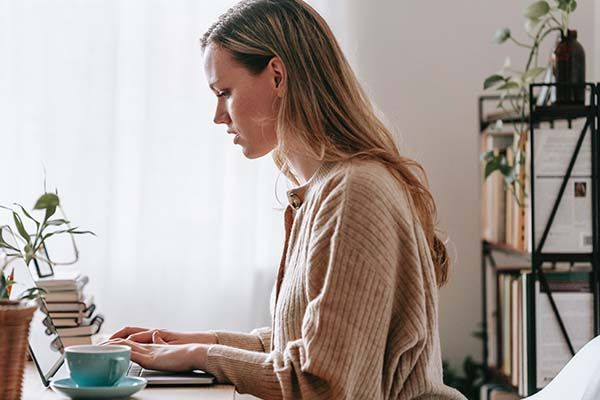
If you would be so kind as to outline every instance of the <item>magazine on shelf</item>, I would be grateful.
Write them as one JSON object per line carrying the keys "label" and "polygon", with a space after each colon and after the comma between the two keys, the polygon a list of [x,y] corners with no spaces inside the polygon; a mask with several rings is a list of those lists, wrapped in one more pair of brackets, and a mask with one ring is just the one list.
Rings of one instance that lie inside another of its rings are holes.
{"label": "magazine on shelf", "polygon": [[[581,147],[573,169],[542,251],[548,253],[588,253],[592,251],[592,209],[591,198],[592,194],[591,179],[591,145],[590,132],[587,132]],[[535,218],[536,249],[540,240],[557,197],[568,166],[580,135],[580,129],[540,129],[536,134],[534,142],[535,148],[534,170]]]}
{"label": "magazine on shelf", "polygon": [[[593,322],[593,296],[590,285],[590,272],[577,272],[575,273],[547,273],[546,277],[555,302],[572,344],[576,352],[594,337]],[[547,293],[541,289],[540,281],[536,281],[535,286],[536,329],[536,386],[541,389],[552,380],[568,362],[572,356],[560,329],[559,324],[550,304]]]}

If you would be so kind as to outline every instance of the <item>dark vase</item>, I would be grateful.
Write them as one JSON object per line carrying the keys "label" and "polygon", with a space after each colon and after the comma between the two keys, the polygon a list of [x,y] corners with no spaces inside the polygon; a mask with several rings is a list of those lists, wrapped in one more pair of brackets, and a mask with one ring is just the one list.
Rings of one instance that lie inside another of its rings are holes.
{"label": "dark vase", "polygon": [[553,55],[553,69],[557,84],[556,93],[556,104],[584,104],[585,100],[585,53],[583,47],[577,39],[577,30],[568,30],[566,38],[562,32],[555,48]]}

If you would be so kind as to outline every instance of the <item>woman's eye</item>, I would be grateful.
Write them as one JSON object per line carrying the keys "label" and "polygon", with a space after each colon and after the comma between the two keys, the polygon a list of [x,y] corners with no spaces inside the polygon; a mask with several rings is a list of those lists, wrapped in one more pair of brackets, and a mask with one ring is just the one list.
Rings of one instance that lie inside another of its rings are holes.
{"label": "woman's eye", "polygon": [[224,97],[228,96],[228,92],[224,91],[220,91],[222,92],[219,92],[215,95],[218,97],[222,97],[226,96]]}

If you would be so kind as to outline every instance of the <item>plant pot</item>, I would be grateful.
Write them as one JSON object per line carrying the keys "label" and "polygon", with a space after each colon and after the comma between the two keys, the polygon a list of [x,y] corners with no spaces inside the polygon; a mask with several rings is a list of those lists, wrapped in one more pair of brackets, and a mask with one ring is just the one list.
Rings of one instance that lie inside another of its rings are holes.
{"label": "plant pot", "polygon": [[562,32],[552,55],[553,66],[553,70],[556,80],[556,104],[584,104],[585,100],[585,52],[583,47],[577,39],[577,30],[568,30],[566,37]]}
{"label": "plant pot", "polygon": [[37,308],[36,304],[32,302],[18,301],[0,300],[0,378],[2,381],[2,389],[0,392],[0,400],[20,400],[21,396],[22,385],[27,352],[30,323],[34,313]]}

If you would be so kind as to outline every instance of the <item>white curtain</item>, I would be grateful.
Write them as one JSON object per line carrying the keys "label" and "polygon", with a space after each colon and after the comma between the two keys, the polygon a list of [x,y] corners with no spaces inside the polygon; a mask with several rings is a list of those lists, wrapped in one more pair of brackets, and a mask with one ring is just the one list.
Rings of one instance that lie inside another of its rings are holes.
{"label": "white curtain", "polygon": [[[0,204],[19,202],[30,208],[43,189],[44,169],[49,191],[57,187],[68,218],[83,228],[93,230],[98,236],[77,238],[81,254],[79,268],[92,279],[87,291],[94,294],[99,310],[106,316],[105,333],[126,324],[195,330],[224,328],[246,330],[268,322],[268,299],[283,244],[282,208],[288,183],[277,171],[270,157],[252,161],[245,159],[223,127],[212,124],[216,100],[205,82],[198,39],[208,26],[234,1],[165,0],[161,1],[81,0],[0,0]],[[69,246],[57,239],[48,246],[55,259],[69,259]],[[0,223],[10,223],[10,214],[1,212]]]}

